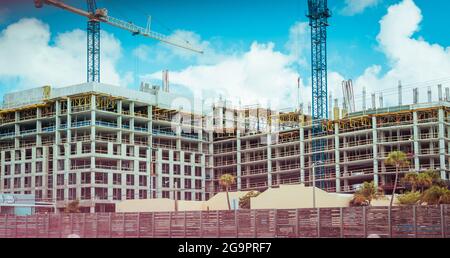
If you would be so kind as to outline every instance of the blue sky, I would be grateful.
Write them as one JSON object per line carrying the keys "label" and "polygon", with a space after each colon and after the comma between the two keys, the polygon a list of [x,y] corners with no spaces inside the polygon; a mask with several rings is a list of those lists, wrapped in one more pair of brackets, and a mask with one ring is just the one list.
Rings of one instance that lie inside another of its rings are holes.
{"label": "blue sky", "polygon": [[[135,89],[143,78],[156,80],[158,71],[165,69],[173,70],[175,82],[178,75],[182,78],[188,67],[209,66],[217,66],[234,56],[237,65],[249,52],[253,43],[266,44],[270,42],[274,44],[270,54],[279,53],[289,57],[289,50],[286,46],[290,40],[290,29],[298,22],[306,22],[307,0],[244,0],[240,1],[220,0],[132,0],[128,1],[98,0],[96,5],[109,9],[109,15],[145,26],[147,13],[153,16],[152,30],[170,35],[178,30],[187,31],[191,34],[182,34],[191,41],[191,36],[198,40],[199,46],[206,47],[206,59],[166,47],[152,39],[132,36],[127,32],[102,24],[102,28],[112,39],[111,45],[119,45],[120,53],[116,55],[114,46],[107,48],[105,56],[112,56],[110,63],[105,65],[120,78],[120,84]],[[399,63],[395,54],[382,47],[377,37],[380,33],[380,22],[386,15],[389,7],[403,4],[405,11],[399,10],[397,15],[402,15],[408,8],[413,11],[412,5],[420,11],[421,19],[411,39],[423,40],[432,47],[434,43],[442,47],[443,60],[447,62],[450,43],[450,28],[445,10],[450,10],[450,1],[442,0],[404,0],[360,0],[369,4],[357,13],[348,10],[355,1],[329,0],[329,6],[332,11],[328,36],[329,66],[330,73],[335,73],[336,79],[347,78],[359,79],[370,88],[377,88],[368,82],[373,78],[363,75],[368,68],[376,66],[381,70],[376,75],[378,80],[383,82],[390,70],[394,70],[393,63]],[[50,48],[56,45],[58,35],[70,33],[77,29],[84,30],[87,22],[84,18],[50,6],[39,9],[34,8],[32,1],[2,1],[0,5],[0,32],[23,18],[35,18],[48,26],[50,35],[48,44]],[[280,59],[281,67],[298,71],[303,83],[306,102],[309,76],[309,52],[306,31],[299,37],[298,48],[303,50],[301,57],[307,62],[299,67],[293,60],[285,62]],[[0,71],[0,95],[13,88],[23,88],[25,83],[35,81],[23,78],[30,76],[16,71],[4,72]],[[450,76],[450,71],[437,74],[426,74],[407,82],[412,83]],[[85,9],[84,1],[66,0],[65,2]],[[292,88],[291,84],[281,96],[288,98]],[[78,43],[81,49],[79,55],[85,54],[84,46]],[[80,73],[79,82],[84,82],[85,76]],[[405,74],[397,77],[404,80],[410,77]],[[75,61],[77,68],[72,70],[79,69],[79,62]],[[329,88],[338,88],[340,85],[333,85]],[[65,80],[54,80],[56,84]],[[49,84],[53,83],[53,79],[49,78]],[[259,50],[267,48],[261,45]],[[212,85],[209,90],[215,90]]]}

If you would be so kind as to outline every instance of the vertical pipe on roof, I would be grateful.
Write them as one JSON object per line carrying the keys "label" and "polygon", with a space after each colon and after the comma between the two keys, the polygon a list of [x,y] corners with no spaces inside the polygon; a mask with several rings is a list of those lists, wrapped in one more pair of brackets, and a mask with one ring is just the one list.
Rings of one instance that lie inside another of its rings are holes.
{"label": "vertical pipe on roof", "polygon": [[383,98],[383,94],[384,93],[380,92],[379,100],[379,104],[380,108],[383,108],[383,101],[384,103]]}
{"label": "vertical pipe on roof", "polygon": [[363,89],[363,93],[362,108],[364,112],[366,109],[366,88],[364,85]]}
{"label": "vertical pipe on roof", "polygon": [[443,101],[443,97],[442,92],[443,94],[442,90],[442,86],[440,83],[438,86],[438,97],[439,101]]}
{"label": "vertical pipe on roof", "polygon": [[418,104],[418,88],[414,88],[413,91],[413,102],[414,104]]}
{"label": "vertical pipe on roof", "polygon": [[432,102],[432,96],[431,87],[428,87],[427,96],[428,94],[428,103]]}
{"label": "vertical pipe on roof", "polygon": [[371,97],[372,99],[372,109],[376,109],[376,98],[375,93],[372,93]]}

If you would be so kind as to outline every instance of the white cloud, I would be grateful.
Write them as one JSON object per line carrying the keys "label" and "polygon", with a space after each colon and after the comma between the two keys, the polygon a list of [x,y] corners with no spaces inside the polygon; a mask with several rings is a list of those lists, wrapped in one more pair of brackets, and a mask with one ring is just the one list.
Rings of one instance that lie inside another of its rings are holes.
{"label": "white cloud", "polygon": [[147,61],[150,57],[150,53],[151,49],[149,46],[145,45],[140,45],[134,49],[132,53],[134,54],[132,55],[136,57],[141,61]]}
{"label": "white cloud", "polygon": [[[236,105],[240,102],[244,105],[259,103],[265,105],[270,104],[274,108],[294,108],[297,104],[297,80],[299,76],[296,67],[309,71],[309,64],[310,34],[308,22],[297,22],[289,29],[289,41],[284,45],[286,52],[275,51],[275,45],[270,42],[266,44],[255,42],[244,52],[235,51],[228,54],[215,50],[208,44],[204,43],[209,53],[214,53],[216,58],[209,58],[208,63],[193,65],[185,69],[170,72],[170,83],[185,86],[194,92],[202,92],[205,98],[205,92],[215,92],[217,96],[221,95],[232,101]],[[311,100],[311,92],[310,77],[300,79],[300,103],[303,103],[305,112]],[[341,83],[344,78],[339,73],[331,71],[328,75],[329,92],[333,92],[335,98],[341,96]],[[161,79],[161,71],[142,76],[143,80],[153,81]],[[144,48],[148,52],[142,53],[139,47],[135,51],[137,56],[148,57],[152,52],[152,48]],[[195,36],[197,42],[203,42],[200,37]],[[199,58],[193,54],[190,58]],[[171,55],[178,55],[177,52]]]}
{"label": "white cloud", "polygon": [[[186,85],[193,91],[200,91],[211,89],[221,93],[232,99],[235,104],[240,100],[245,104],[252,104],[256,103],[267,104],[271,99],[273,107],[279,104],[291,104],[290,107],[295,106],[295,98],[297,79],[297,75],[295,71],[289,67],[291,63],[289,56],[276,51],[274,51],[274,43],[262,44],[254,42],[248,51],[241,56],[230,56],[213,65],[202,65],[192,66],[177,72],[171,72],[170,77],[171,83]],[[157,72],[147,76],[148,79],[161,79],[161,73]],[[276,103],[273,101],[282,101],[285,103]]]}
{"label": "white cloud", "polygon": [[297,22],[290,28],[289,35],[289,39],[285,46],[292,59],[292,61],[298,63],[302,67],[307,67],[308,63],[309,52],[310,46],[310,28],[308,22]]}
{"label": "white cloud", "polygon": [[[398,96],[396,89],[399,79],[404,83],[426,82],[450,76],[450,47],[446,47],[436,44],[432,44],[426,41],[421,36],[417,39],[413,38],[414,33],[418,32],[423,17],[420,10],[412,0],[405,0],[397,4],[392,6],[388,9],[388,13],[380,20],[380,31],[377,37],[380,48],[389,60],[389,68],[387,72],[382,74],[380,65],[374,65],[366,69],[363,75],[356,79],[356,84],[360,87],[365,86],[371,91],[384,92],[386,104],[396,105]],[[403,103],[412,103],[412,90],[409,90],[404,93]],[[419,94],[419,101],[426,101],[423,94]]]}
{"label": "white cloud", "polygon": [[194,49],[203,51],[203,54],[202,54],[182,48],[168,44],[164,42],[159,42],[156,46],[140,45],[133,50],[133,55],[138,58],[139,61],[147,63],[154,63],[160,65],[166,65],[168,66],[173,63],[193,63],[201,65],[214,64],[230,56],[236,55],[240,52],[236,46],[227,46],[226,49],[221,47],[221,41],[213,38],[214,42],[213,43],[209,40],[202,40],[200,36],[196,32],[181,30],[175,30],[172,34],[168,35],[169,39],[172,39],[176,41],[187,42]]}
{"label": "white cloud", "polygon": [[[236,104],[239,99],[244,104],[263,103],[271,100],[273,107],[294,107],[296,103],[297,90],[296,86],[298,74],[294,68],[298,63],[301,69],[309,69],[309,29],[307,23],[298,22],[291,27],[289,40],[285,45],[286,53],[275,51],[273,43],[263,44],[255,41],[246,52],[227,55],[213,50],[221,55],[219,59],[209,64],[194,65],[179,71],[171,71],[170,79],[171,83],[182,84],[194,91],[208,90],[218,92],[231,98]],[[389,8],[388,13],[380,20],[380,31],[377,38],[381,52],[387,57],[388,61],[387,71],[383,71],[382,66],[377,64],[367,67],[362,75],[356,77],[354,84],[357,108],[361,108],[362,100],[361,96],[363,85],[367,90],[366,104],[370,107],[370,96],[371,92],[384,93],[385,106],[397,104],[398,95],[396,86],[400,79],[404,83],[423,82],[448,77],[450,69],[450,48],[426,42],[423,37],[413,38],[414,33],[418,31],[422,17],[420,9],[416,6],[412,0],[405,0],[400,3]],[[342,105],[342,91],[341,84],[345,77],[330,67],[328,77],[329,93],[340,100],[338,104]],[[301,101],[304,105],[305,111],[311,99],[311,86],[309,78],[301,78]],[[412,89],[404,89],[403,103],[412,103]],[[143,77],[154,80],[160,80],[162,73],[158,72]],[[425,101],[424,94],[422,94],[419,101]],[[201,42],[201,38],[197,38],[197,42]],[[307,42],[302,44],[298,42]]]}
{"label": "white cloud", "polygon": [[[273,107],[295,107],[297,103],[297,82],[298,74],[295,68],[295,64],[300,64],[303,68],[307,68],[307,63],[309,40],[309,30],[308,23],[302,22],[297,22],[289,29],[289,40],[284,46],[288,53],[283,53],[275,50],[275,45],[270,42],[266,44],[255,42],[245,51],[239,51],[231,47],[224,51],[214,43],[214,48],[210,42],[202,40],[196,33],[175,31],[177,38],[187,39],[191,44],[206,51],[204,55],[200,55],[163,45],[159,45],[159,51],[168,51],[163,57],[170,58],[189,59],[195,61],[196,65],[193,65],[179,71],[170,71],[170,84],[177,84],[185,86],[194,92],[215,92],[216,96],[221,95],[225,96],[237,105],[239,101],[244,105],[257,103],[269,104]],[[305,84],[310,80],[301,78],[300,82],[301,88],[301,98],[305,108],[310,100],[311,88]],[[152,49],[140,47],[134,50],[136,56],[147,58],[151,56],[156,57]],[[142,80],[161,80],[161,71],[142,76]]]}
{"label": "white cloud", "polygon": [[351,16],[362,13],[365,9],[376,6],[377,5],[382,1],[380,0],[345,0],[345,7],[341,10],[341,14],[349,16]]}
{"label": "white cloud", "polygon": [[[58,87],[81,83],[86,81],[86,36],[85,32],[78,29],[72,31],[59,34],[54,38],[54,44],[51,43],[52,36],[48,25],[34,18],[24,18],[15,23],[10,25],[1,32],[0,37],[0,78],[4,85],[9,82],[14,82],[18,88],[30,88],[45,85],[50,85]],[[121,55],[121,46],[119,41],[112,35],[102,31],[101,34],[101,46],[102,50],[101,63],[101,81],[108,84],[119,85],[121,81],[119,74],[115,67]]]}

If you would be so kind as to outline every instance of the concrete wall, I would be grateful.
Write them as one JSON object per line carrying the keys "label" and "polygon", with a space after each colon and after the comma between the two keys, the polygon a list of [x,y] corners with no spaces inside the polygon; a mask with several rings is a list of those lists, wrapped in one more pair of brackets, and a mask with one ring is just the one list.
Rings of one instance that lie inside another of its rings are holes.
{"label": "concrete wall", "polygon": [[[175,201],[170,199],[162,198],[160,199],[154,199],[132,200],[122,201],[116,205],[116,212],[160,212],[175,211]],[[178,201],[178,211],[194,211],[205,210],[205,205],[203,201]]]}
{"label": "concrete wall", "polygon": [[[206,202],[206,209],[213,210],[228,210],[227,197],[225,192],[222,192],[218,193]],[[237,209],[239,206],[239,199],[248,193],[248,191],[240,191],[236,192],[229,192],[229,197],[230,201],[231,209]]]}
{"label": "concrete wall", "polygon": [[[170,199],[162,198],[156,199],[130,200],[123,201],[116,204],[116,212],[156,212],[175,211],[175,201]],[[181,200],[177,201],[178,211],[188,211],[213,210],[228,210],[228,207],[226,193],[222,192],[217,194],[208,201],[183,201]],[[239,207],[239,199],[248,192],[230,192],[230,202],[232,211],[233,210]]]}
{"label": "concrete wall", "polygon": [[[278,188],[272,188],[267,190],[256,197],[251,198],[251,209],[290,209],[313,208],[313,187],[306,187],[302,184],[297,185],[282,185]],[[120,202],[116,206],[116,212],[152,212],[175,211],[175,201],[170,199],[149,199],[147,200],[128,200]],[[208,201],[178,201],[178,211],[184,211],[217,210],[228,210],[227,199],[225,191],[217,194]],[[348,207],[350,201],[354,196],[351,194],[343,194],[329,193],[316,187],[316,208]],[[232,210],[236,209],[239,204],[239,199],[249,192],[242,191],[240,192],[230,192],[230,201]],[[389,206],[390,196],[385,196],[371,202],[371,206]]]}

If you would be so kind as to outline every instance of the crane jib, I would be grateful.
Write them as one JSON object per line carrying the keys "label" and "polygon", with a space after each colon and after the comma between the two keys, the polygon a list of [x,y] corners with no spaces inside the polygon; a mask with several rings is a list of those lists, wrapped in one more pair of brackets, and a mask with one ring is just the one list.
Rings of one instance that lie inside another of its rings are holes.
{"label": "crane jib", "polygon": [[93,81],[100,82],[100,22],[107,23],[116,27],[130,31],[135,36],[140,35],[158,40],[162,42],[188,50],[202,54],[202,51],[194,48],[187,42],[182,42],[162,34],[151,31],[148,25],[147,29],[137,26],[130,22],[126,22],[119,19],[108,16],[108,10],[104,8],[97,8],[95,0],[87,0],[88,10],[86,11],[69,5],[59,0],[34,0],[35,8],[42,8],[44,4],[51,5],[85,17],[88,19],[88,47],[87,45],[88,62],[87,73],[89,82]]}

